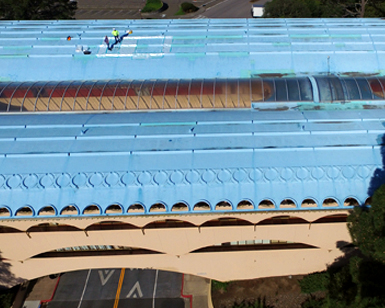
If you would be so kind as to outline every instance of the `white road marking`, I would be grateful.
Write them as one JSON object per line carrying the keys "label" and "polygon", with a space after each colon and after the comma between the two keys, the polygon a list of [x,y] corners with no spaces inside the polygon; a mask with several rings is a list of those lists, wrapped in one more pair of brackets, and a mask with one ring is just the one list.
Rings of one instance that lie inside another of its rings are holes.
{"label": "white road marking", "polygon": [[156,270],[155,278],[154,287],[153,294],[152,298],[153,298],[152,304],[152,308],[155,308],[155,298],[157,285],[158,275],[158,270]]}
{"label": "white road marking", "polygon": [[[125,297],[128,298],[132,296],[132,298],[143,297],[143,294],[140,287],[139,281],[137,281],[129,292],[127,296]],[[135,292],[136,290],[138,294],[138,297],[137,294]]]}
{"label": "white road marking", "polygon": [[103,270],[98,270],[98,272],[101,282],[102,286],[104,286],[113,274],[116,271],[114,270],[104,270],[104,273],[107,275],[104,277],[103,272]]}
{"label": "white road marking", "polygon": [[80,308],[85,292],[89,279],[91,271],[91,268],[88,272],[86,280],[84,286],[82,294],[77,308]]}

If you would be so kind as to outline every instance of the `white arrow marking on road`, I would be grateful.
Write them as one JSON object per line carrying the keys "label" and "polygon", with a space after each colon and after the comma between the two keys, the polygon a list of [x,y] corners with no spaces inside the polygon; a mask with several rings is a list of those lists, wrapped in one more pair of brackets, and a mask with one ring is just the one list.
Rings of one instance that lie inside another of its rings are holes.
{"label": "white arrow marking on road", "polygon": [[143,297],[143,294],[140,287],[139,281],[137,281],[129,292],[127,296],[125,297],[128,298],[132,296],[130,295],[133,295],[132,298],[137,298],[137,293],[136,295],[135,290],[137,290],[137,292],[139,296],[139,297]]}
{"label": "white arrow marking on road", "polygon": [[[116,271],[114,270],[104,270],[104,273],[103,275],[103,271],[102,270],[98,270],[99,275],[101,282],[102,286],[104,286],[113,274]],[[104,274],[107,276],[104,277]]]}

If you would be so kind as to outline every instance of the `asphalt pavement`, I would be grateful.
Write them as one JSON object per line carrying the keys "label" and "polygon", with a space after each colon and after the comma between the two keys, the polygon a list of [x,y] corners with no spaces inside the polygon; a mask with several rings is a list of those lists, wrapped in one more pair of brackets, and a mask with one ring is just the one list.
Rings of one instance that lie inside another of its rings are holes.
{"label": "asphalt pavement", "polygon": [[[104,269],[98,270],[94,270],[76,271],[62,274],[59,283],[52,301],[48,303],[48,308],[115,308],[119,307],[146,308],[184,308],[187,303],[188,307],[193,297],[183,296],[183,282],[184,276],[178,273],[155,270],[127,269]],[[200,283],[207,284],[203,279]],[[207,293],[207,289],[202,292],[199,293]]]}

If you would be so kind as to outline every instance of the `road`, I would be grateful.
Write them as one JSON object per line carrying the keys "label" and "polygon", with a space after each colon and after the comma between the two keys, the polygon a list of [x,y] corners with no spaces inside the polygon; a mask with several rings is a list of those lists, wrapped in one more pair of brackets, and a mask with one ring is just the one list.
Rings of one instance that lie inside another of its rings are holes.
{"label": "road", "polygon": [[60,278],[59,284],[52,301],[48,303],[48,308],[114,308],[118,307],[143,308],[160,308],[164,307],[175,308],[185,308],[185,299],[181,297],[182,291],[182,274],[157,270],[123,269],[104,269],[102,270],[91,270],[71,272],[63,274]]}

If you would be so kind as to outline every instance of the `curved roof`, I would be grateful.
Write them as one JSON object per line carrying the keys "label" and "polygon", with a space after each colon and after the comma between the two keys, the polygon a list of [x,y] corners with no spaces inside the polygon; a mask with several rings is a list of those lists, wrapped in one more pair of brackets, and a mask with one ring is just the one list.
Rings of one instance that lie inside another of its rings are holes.
{"label": "curved roof", "polygon": [[[158,20],[99,20],[33,21],[0,21],[0,80],[9,81],[44,81],[140,79],[241,78],[264,74],[292,75],[329,73],[352,74],[383,74],[385,67],[384,57],[385,45],[385,20],[375,19],[226,19]],[[112,38],[111,31],[114,26],[122,33],[129,27],[134,33],[126,38],[110,52],[102,41],[107,34]],[[83,54],[88,49],[91,54]]]}
{"label": "curved roof", "polygon": [[[177,111],[77,114],[59,113],[14,114],[0,115],[0,163],[1,167],[0,184],[0,206],[9,210],[12,218],[23,208],[29,207],[35,216],[49,205],[53,210],[51,215],[60,215],[67,206],[73,206],[80,215],[87,215],[87,206],[96,205],[97,212],[105,216],[108,206],[116,204],[121,206],[123,214],[147,215],[154,204],[156,209],[165,208],[166,213],[170,213],[174,204],[185,203],[189,212],[206,209],[195,205],[205,203],[211,211],[216,211],[215,205],[225,200],[231,207],[223,211],[239,211],[238,204],[243,201],[248,201],[253,205],[244,209],[257,211],[343,209],[347,199],[352,198],[362,204],[371,195],[372,191],[383,179],[383,158],[381,153],[383,145],[385,109],[370,110],[261,112],[250,109],[229,110],[201,111],[197,110]],[[134,203],[143,206],[144,212],[127,212]],[[319,207],[313,207],[312,199]]]}
{"label": "curved roof", "polygon": [[323,76],[267,78],[171,80],[123,80],[113,81],[22,82],[0,83],[0,111],[59,111],[130,110],[165,109],[224,108],[249,108],[252,104],[254,108],[263,108],[263,102],[269,108],[273,108],[275,102],[281,106],[293,104],[297,106],[306,105],[315,108],[321,103],[344,103],[353,102],[359,106],[384,104],[385,94],[385,77],[339,77],[331,75]]}

